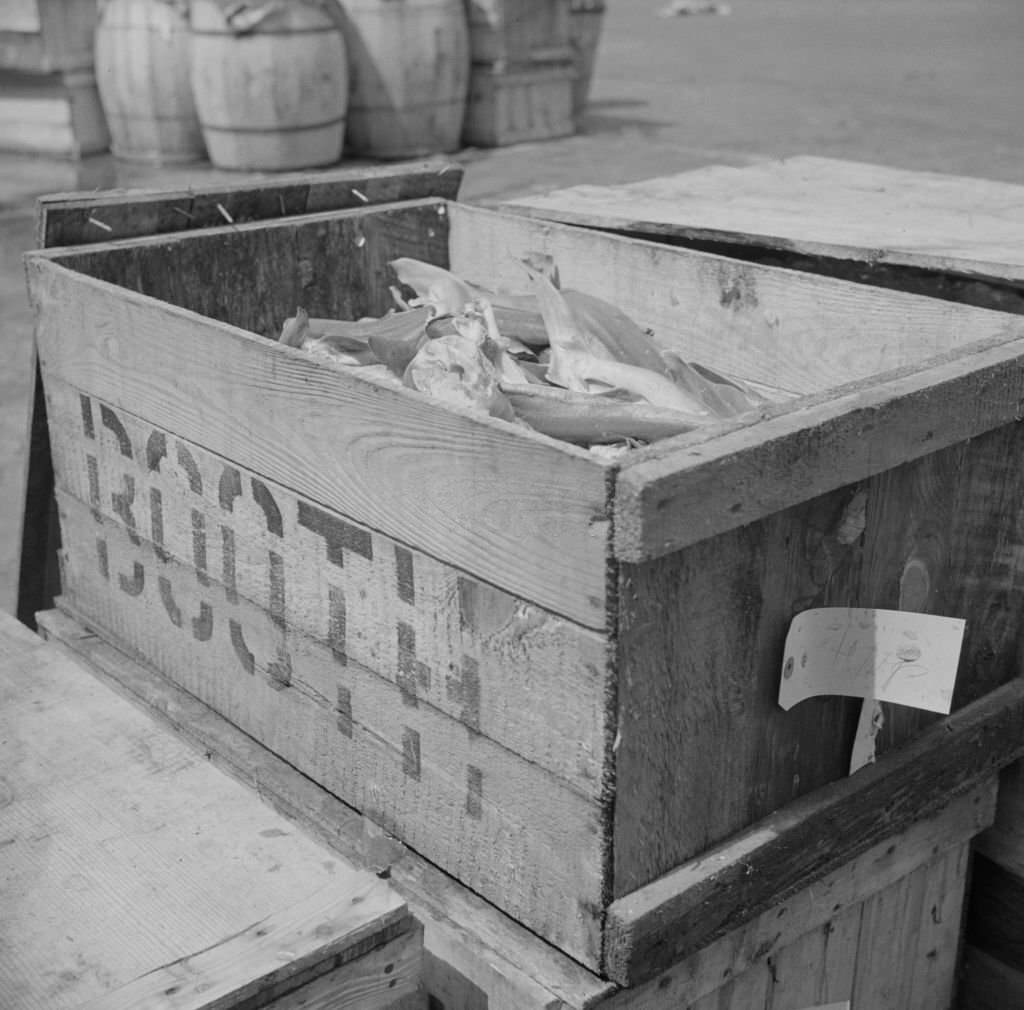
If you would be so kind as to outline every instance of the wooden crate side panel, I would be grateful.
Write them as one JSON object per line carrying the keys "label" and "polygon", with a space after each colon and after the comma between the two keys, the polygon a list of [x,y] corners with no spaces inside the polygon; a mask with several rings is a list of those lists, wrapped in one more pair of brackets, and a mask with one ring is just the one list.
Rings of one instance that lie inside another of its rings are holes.
{"label": "wooden crate side panel", "polygon": [[366,208],[332,211],[273,221],[261,220],[182,233],[157,235],[43,253],[73,270],[277,341],[283,323],[301,305],[311,316],[349,319],[382,314],[395,305],[388,286],[397,281],[387,261],[405,255],[444,265],[447,257],[447,211],[443,201],[423,200]]}
{"label": "wooden crate side panel", "polygon": [[421,162],[394,166],[350,168],[313,174],[307,172],[276,175],[272,178],[220,184],[198,190],[139,190],[98,194],[64,193],[41,197],[38,206],[38,245],[44,247],[106,243],[116,240],[225,226],[225,213],[234,224],[433,197],[456,199],[464,170],[454,163]]}
{"label": "wooden crate side panel", "polygon": [[397,687],[410,704],[423,702],[557,776],[587,798],[601,799],[604,778],[608,683],[604,637],[462,574],[436,560],[307,501],[278,484],[258,476],[120,410],[81,394],[56,379],[47,386],[59,485],[81,501],[89,501],[181,563],[201,568],[204,574],[274,615],[275,619],[330,648],[341,665],[351,662],[374,671]]}
{"label": "wooden crate side panel", "polygon": [[[764,993],[769,991],[770,976],[794,975],[789,966],[809,957],[802,950],[819,949],[818,968],[809,972],[816,990],[801,1007],[849,998],[852,989],[863,906],[873,896],[899,886],[911,874],[954,850],[961,853],[967,841],[991,822],[995,805],[995,780],[991,780],[960,798],[937,815],[916,822],[899,835],[885,839],[822,878],[635,988],[625,989],[608,1001],[606,1010],[635,1010],[702,1006],[705,999],[712,1008],[731,983],[745,978],[744,985],[764,984]],[[934,916],[915,928],[930,937],[941,929],[959,932],[958,891],[935,885],[944,895]],[[962,873],[962,857],[947,864]],[[928,950],[939,947],[937,938],[928,941]],[[934,967],[929,958],[924,973]]]}
{"label": "wooden crate side panel", "polygon": [[[619,733],[615,850],[616,894],[624,894],[798,796],[846,775],[860,701],[837,698],[809,699],[785,713],[777,704],[782,648],[791,618],[805,609],[826,606],[884,607],[967,618],[967,628],[954,701],[957,708],[1015,677],[1024,576],[1019,503],[1024,477],[1013,462],[1024,448],[1024,430],[1009,426],[845,488],[647,564],[623,567],[621,590]],[[898,746],[934,719],[935,715],[888,705],[879,751]]]}
{"label": "wooden crate side panel", "polygon": [[154,666],[278,754],[427,857],[580,960],[596,965],[603,868],[603,818],[598,804],[579,795],[560,780],[354,662],[341,666],[330,647],[276,621],[271,613],[239,596],[233,603],[227,589],[211,580],[204,587],[193,567],[160,558],[148,540],[133,544],[127,531],[109,518],[97,522],[89,506],[58,490],[62,529],[68,546],[62,551],[64,595],[87,620]]}
{"label": "wooden crate side panel", "polygon": [[570,0],[467,0],[467,11],[470,33],[470,54],[473,62],[499,62],[515,64],[554,58],[569,58],[571,54]]}
{"label": "wooden crate side panel", "polygon": [[138,704],[233,777],[258,792],[262,799],[319,841],[348,859],[377,872],[390,870],[390,883],[408,902],[415,917],[425,924],[425,976],[430,992],[448,1009],[465,1007],[470,1010],[589,1010],[615,988],[589,971],[399,842],[192,696],[159,674],[153,667],[133,659],[71,617],[65,608],[39,614],[40,632],[72,654],[108,686]]}
{"label": "wooden crate side panel", "polygon": [[445,408],[395,382],[374,381],[284,347],[66,270],[40,257],[32,257],[32,287],[38,308],[37,337],[44,377],[52,375],[162,428],[295,490],[307,500],[348,516],[513,594],[594,629],[606,622],[606,469],[590,457],[484,416]]}
{"label": "wooden crate side panel", "polygon": [[1007,331],[1014,321],[1004,314],[898,292],[876,289],[599,232],[492,212],[465,205],[452,206],[451,258],[453,269],[479,282],[499,283],[513,290],[525,290],[524,273],[517,260],[531,250],[550,253],[559,265],[563,287],[584,290],[612,302],[643,326],[652,328],[659,343],[713,367],[793,393],[814,393],[899,368]]}

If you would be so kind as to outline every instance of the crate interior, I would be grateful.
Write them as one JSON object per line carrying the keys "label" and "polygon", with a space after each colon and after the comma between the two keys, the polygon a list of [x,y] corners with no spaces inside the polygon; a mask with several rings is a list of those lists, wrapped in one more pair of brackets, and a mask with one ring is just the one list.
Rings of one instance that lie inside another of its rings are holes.
{"label": "crate interior", "polygon": [[285,319],[300,305],[312,316],[348,318],[382,314],[395,305],[388,288],[396,281],[387,261],[405,255],[443,266],[481,285],[525,292],[529,284],[519,259],[531,251],[550,253],[559,268],[563,285],[604,297],[654,334],[655,340],[689,358],[778,391],[781,398],[814,394],[923,362],[999,332],[1002,315],[896,291],[884,291],[824,278],[438,200],[424,200],[108,244],[59,254],[59,261],[74,269],[266,337],[276,338]]}

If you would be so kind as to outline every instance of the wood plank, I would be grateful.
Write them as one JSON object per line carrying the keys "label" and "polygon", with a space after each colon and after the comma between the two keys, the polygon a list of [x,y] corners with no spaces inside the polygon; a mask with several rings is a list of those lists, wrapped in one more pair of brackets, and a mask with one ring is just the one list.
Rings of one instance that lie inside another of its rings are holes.
{"label": "wood plank", "polygon": [[[408,908],[384,881],[321,847],[176,738],[9,617],[0,615],[4,659],[0,667],[0,737],[4,742],[4,803],[0,809],[0,862],[5,883],[5,914],[0,921],[0,989],[14,1004],[59,1009],[102,997],[157,967],[220,945],[224,939],[281,915],[304,932],[308,970],[325,963],[314,951],[328,947],[327,967],[347,950],[366,949],[412,928]],[[276,951],[253,951],[238,967],[255,974],[290,971]]]}
{"label": "wood plank", "polygon": [[[456,200],[464,171],[459,165],[440,159],[392,165],[336,169],[313,174],[308,172],[250,176],[200,189],[149,189],[111,190],[100,193],[59,193],[41,197],[38,203],[37,238],[40,248],[101,243],[121,239],[198,230],[225,225],[225,212],[236,224],[432,197]],[[90,222],[90,218],[101,221],[109,231]]]}
{"label": "wood plank", "polygon": [[[1024,492],[1024,475],[1012,463],[1024,450],[1024,428],[1014,423],[819,497],[640,566],[622,566],[619,598],[623,603],[617,638],[619,668],[616,830],[614,844],[616,897],[632,891],[811,790],[846,777],[861,702],[836,697],[811,699],[786,713],[777,704],[782,647],[793,616],[805,609],[830,606],[904,609],[966,619],[966,633],[957,674],[954,709],[1017,677],[1024,599],[1016,503]],[[913,738],[937,716],[902,706],[887,706],[877,748],[881,754]]]}
{"label": "wood plank", "polygon": [[[606,468],[588,455],[496,420],[440,406],[401,385],[336,367],[280,345],[271,345],[238,328],[213,321],[77,273],[35,254],[30,259],[30,284],[40,311],[37,335],[44,376],[49,373],[256,472],[275,478],[311,501],[337,511],[521,597],[594,629],[605,625]],[[371,263],[400,252],[358,215],[345,220],[363,235]],[[274,237],[269,225],[259,236],[269,242]]]}
{"label": "wood plank", "polygon": [[437,709],[352,660],[342,667],[330,646],[276,621],[272,613],[240,596],[232,602],[224,585],[199,583],[195,570],[171,559],[161,560],[148,540],[133,544],[127,531],[105,517],[97,524],[90,507],[57,489],[62,528],[67,543],[83,547],[63,553],[63,592],[88,622],[212,707],[310,777],[584,964],[598,965],[603,884],[604,820],[599,803]]}
{"label": "wood plank", "polygon": [[618,559],[635,562],[656,558],[713,535],[749,523],[801,501],[863,479],[1015,421],[1024,395],[1022,324],[1012,316],[999,314],[1003,333],[919,368],[908,368],[881,378],[786,405],[750,425],[681,436],[644,451],[622,469],[616,483],[614,551]]}
{"label": "wood plank", "polygon": [[[195,568],[198,528],[204,572],[252,603],[276,613],[278,618],[334,653],[342,667],[352,662],[391,682],[411,702],[425,703],[559,777],[585,797],[601,799],[606,773],[605,741],[610,735],[608,701],[611,686],[604,637],[465,575],[417,551],[343,517],[315,507],[286,488],[76,390],[51,377],[47,390],[60,488],[82,501],[89,501],[123,525],[128,516],[140,534],[186,568]],[[93,553],[92,536],[85,543],[65,541],[65,550]],[[127,510],[120,503],[129,482],[135,499]]]}
{"label": "wood plank", "polygon": [[[821,942],[820,964],[814,974],[816,993],[805,1004],[850,998],[862,907],[867,899],[896,885],[914,871],[953,850],[960,851],[969,839],[991,822],[997,798],[994,775],[971,792],[953,801],[944,811],[910,825],[906,831],[877,842],[870,849],[782,901],[643,984],[620,991],[607,1002],[607,1010],[630,1010],[642,1007],[652,1010],[696,1004],[718,991],[723,985],[752,971],[758,974],[780,964],[782,954],[810,933],[817,933]],[[951,888],[938,907],[946,926],[959,924]],[[914,925],[915,930],[938,932],[934,922],[930,927]]]}
{"label": "wood plank", "polygon": [[456,204],[451,207],[451,269],[472,279],[523,291],[526,279],[518,260],[532,250],[551,254],[559,265],[563,287],[581,289],[613,303],[642,326],[652,330],[657,343],[720,370],[793,393],[815,393],[908,365],[916,365],[931,357],[1007,331],[1024,333],[1024,324],[996,312],[890,290],[875,289],[818,276],[749,263],[657,243],[523,218]]}
{"label": "wood plank", "polygon": [[605,935],[605,973],[623,986],[640,983],[728,932],[742,920],[764,910],[861,853],[882,838],[939,809],[952,798],[1017,758],[1024,747],[1021,731],[1024,718],[1024,685],[1015,680],[927,729],[913,741],[848,779],[801,798],[728,841],[609,906]]}
{"label": "wood plank", "polygon": [[923,914],[917,926],[917,957],[913,967],[909,999],[903,1006],[908,1010],[930,1010],[944,1002],[951,1006],[960,971],[960,949],[963,932],[963,915],[971,856],[970,844],[961,844],[934,861],[927,880]]}
{"label": "wood plank", "polygon": [[[306,993],[297,990],[311,982],[319,981],[320,1000],[324,1000],[323,987],[337,984],[336,970],[378,945],[375,922],[367,923],[361,904],[373,895],[356,894],[343,897],[315,895],[292,907],[272,915],[207,948],[161,966],[132,981],[83,1005],[81,1010],[219,1010],[242,1006],[279,1008],[280,997],[291,997],[292,1005],[308,1006]],[[365,971],[357,986],[369,1005],[388,1007],[405,993],[390,990],[381,964],[367,987]],[[403,945],[415,951],[422,936],[402,922],[400,931],[408,933]],[[407,964],[403,986],[406,994],[415,990],[419,978],[410,978]],[[404,952],[395,949],[385,956],[390,959]],[[283,951],[288,952],[288,960],[281,964]],[[339,999],[331,1007],[345,1006]]]}
{"label": "wood plank", "polygon": [[266,801],[344,857],[388,875],[390,881],[426,928],[427,977],[431,978],[431,959],[449,966],[448,988],[436,994],[455,993],[471,1008],[475,998],[492,1010],[590,1010],[615,988],[590,973],[382,831],[199,701],[149,668],[133,660],[65,614],[55,609],[39,616],[40,630],[84,661],[94,673],[171,726],[219,766],[256,791]]}
{"label": "wood plank", "polygon": [[963,976],[959,993],[958,1010],[1001,1010],[1024,1003],[1024,973],[1007,965],[969,944],[965,947]]}
{"label": "wood plank", "polygon": [[700,241],[716,241],[803,253],[810,256],[866,260],[1003,280],[1024,281],[1024,259],[1018,237],[1024,225],[1024,203],[1021,186],[994,181],[807,156],[738,167],[718,166],[611,187],[578,186],[520,200],[509,209],[572,224]]}

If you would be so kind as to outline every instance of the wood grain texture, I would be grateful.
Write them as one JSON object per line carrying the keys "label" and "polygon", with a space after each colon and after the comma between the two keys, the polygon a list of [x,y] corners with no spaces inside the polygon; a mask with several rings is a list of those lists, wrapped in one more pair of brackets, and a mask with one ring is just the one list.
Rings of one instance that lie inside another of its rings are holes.
{"label": "wood grain texture", "polygon": [[616,556],[628,562],[656,558],[701,539],[753,521],[789,505],[867,477],[1015,421],[1024,392],[1022,325],[1011,315],[992,313],[1003,333],[958,354],[805,401],[793,401],[750,425],[680,437],[650,448],[623,469],[616,484]]}
{"label": "wood grain texture", "polygon": [[[402,252],[423,256],[424,214],[436,221],[435,235],[444,234],[438,205],[341,215],[295,226],[293,249],[283,248],[273,225],[203,233],[189,247],[197,270],[207,243],[222,246],[217,269],[235,278],[228,287],[200,286],[217,304],[192,305],[211,320],[75,273],[39,255],[32,257],[31,284],[40,313],[38,336],[44,376],[49,372],[250,469],[280,481],[312,501],[338,511],[519,596],[595,629],[605,624],[606,470],[586,454],[479,415],[442,408],[403,386],[336,368],[279,345],[268,345],[240,329],[211,321],[226,316],[258,332],[272,332],[300,299],[319,315],[359,315],[384,303],[385,261]],[[134,264],[147,272],[120,276],[129,287],[167,285],[184,304],[195,298],[187,269],[159,273],[166,256]],[[344,248],[359,248],[365,259],[346,258],[350,284],[325,271]],[[160,240],[141,239],[132,250],[121,243],[101,260],[105,269]],[[316,290],[301,293],[300,265],[317,263]],[[275,290],[275,306],[245,298],[247,290]],[[284,252],[291,265],[291,283],[273,273]],[[84,268],[94,252],[66,255]],[[317,302],[319,293],[345,304]],[[249,319],[237,318],[250,305]]]}
{"label": "wood grain texture", "polygon": [[913,741],[848,779],[796,800],[739,835],[610,905],[606,927],[605,972],[620,984],[637,984],[729,931],[742,920],[765,909],[868,849],[873,843],[938,810],[952,798],[1019,757],[1021,721],[1024,717],[1024,685],[1015,680],[922,732]]}
{"label": "wood grain texture", "polygon": [[[334,652],[341,674],[349,663],[370,671],[394,685],[408,704],[426,704],[560,778],[582,795],[598,801],[604,788],[609,684],[605,638],[465,575],[425,555],[335,513],[320,509],[285,487],[140,420],[133,414],[85,396],[53,377],[47,387],[60,487],[83,502],[98,499],[105,514],[131,520],[139,534],[181,565],[195,569],[199,535],[204,569],[216,583],[276,615],[278,620]],[[93,555],[92,538],[67,545],[67,550]],[[131,506],[121,506],[127,481],[134,488]]]}
{"label": "wood grain texture", "polygon": [[[0,989],[11,1005],[62,1008],[110,996],[111,991],[162,966],[220,946],[226,939],[275,921],[291,930],[289,943],[306,937],[299,969],[311,972],[349,951],[362,953],[412,927],[406,906],[384,881],[316,844],[181,742],[14,621],[3,616],[2,715],[5,758],[0,859],[5,882],[5,913],[1,921]],[[222,980],[229,989],[243,987],[260,976],[293,974],[279,952],[256,944],[242,957],[223,962]]]}
{"label": "wood grain texture", "polygon": [[[456,199],[464,172],[461,166],[443,161],[422,161],[398,165],[337,169],[310,174],[306,172],[251,178],[200,189],[110,191],[99,194],[61,193],[39,198],[37,241],[40,247],[73,246],[222,226],[226,223],[218,204],[240,225],[249,222],[432,197]],[[111,229],[109,233],[88,222],[89,216],[99,219]]]}
{"label": "wood grain texture", "polygon": [[[157,1010],[225,1010],[242,1005],[287,1010],[291,1007],[341,1008],[345,1006],[387,1008],[418,988],[423,931],[400,922],[399,928],[381,932],[385,939],[391,931],[398,935],[384,946],[364,920],[360,905],[369,895],[357,895],[338,900],[318,895],[265,919],[214,945],[157,968],[119,988],[84,1004],[81,1010],[137,1010],[140,1006]],[[350,961],[360,960],[364,950],[375,955],[370,965],[360,965],[356,978],[341,969]],[[388,984],[398,961],[402,970],[393,987]],[[282,952],[291,958],[282,965]],[[334,932],[335,939],[324,942]]]}
{"label": "wood grain texture", "polygon": [[[934,962],[935,972],[949,972],[956,963],[956,941],[960,927],[959,904],[962,900],[967,841],[990,823],[995,805],[995,780],[991,778],[980,787],[952,802],[946,809],[881,842],[845,864],[643,984],[623,990],[608,1000],[607,1010],[692,1006],[728,1005],[727,998],[737,998],[730,986],[744,979],[743,986],[759,984],[770,990],[772,976],[787,981],[791,1006],[804,1007],[849,998],[853,985],[863,908],[872,897],[900,887],[903,880],[923,868],[929,877],[948,862],[962,874],[959,885],[939,876],[933,886],[938,904],[935,916],[925,915],[910,928],[923,954],[938,946],[932,936],[941,930],[946,942],[951,935],[954,949],[944,946],[940,959],[924,956],[919,968],[927,977]],[[914,984],[915,991],[933,991],[933,985],[926,979]],[[794,990],[799,983],[809,986],[800,1003]]]}
{"label": "wood grain texture", "polygon": [[896,291],[872,289],[831,279],[579,228],[572,228],[463,205],[452,206],[451,258],[454,270],[475,280],[522,290],[526,280],[518,260],[532,249],[551,254],[559,265],[563,287],[581,289],[612,302],[643,327],[652,329],[657,343],[722,371],[795,393],[816,393],[908,365],[994,335],[1024,332],[1024,323],[995,312]]}
{"label": "wood grain texture", "polygon": [[276,621],[272,613],[240,596],[233,603],[214,577],[203,587],[192,567],[160,558],[148,540],[133,544],[127,531],[104,516],[98,525],[89,507],[57,489],[62,526],[67,542],[83,549],[64,553],[62,585],[66,596],[96,627],[202,700],[306,774],[509,913],[585,964],[598,965],[604,841],[601,806],[550,774],[353,661],[341,666],[330,646]]}
{"label": "wood grain texture", "polygon": [[[766,519],[709,539],[652,563],[623,567],[619,595],[621,614],[617,644],[620,667],[615,854],[617,896],[635,889],[808,791],[846,776],[859,705],[843,698],[814,698],[785,713],[777,705],[782,649],[792,617],[806,609],[831,606],[900,608],[966,619],[967,629],[958,672],[953,707],[964,705],[1016,676],[1022,595],[1021,543],[1018,501],[1024,489],[1015,460],[1024,447],[1024,431],[1015,423],[779,512]],[[877,741],[880,754],[908,741],[936,716],[897,706],[886,706],[886,724]]]}
{"label": "wood grain texture", "polygon": [[1018,237],[1024,222],[1022,187],[1007,183],[808,156],[739,167],[719,166],[612,187],[578,186],[523,200],[514,208],[548,219],[581,225],[687,239],[712,240],[798,252],[817,257],[865,260],[1024,282],[1024,259]]}
{"label": "wood grain texture", "polygon": [[40,631],[87,664],[96,675],[170,726],[220,767],[260,794],[265,800],[312,835],[353,862],[389,875],[389,880],[425,927],[426,978],[434,983],[429,992],[447,1008],[485,1006],[492,1010],[590,1010],[615,988],[589,972],[388,835],[209,708],[147,666],[133,660],[59,609],[39,615]]}

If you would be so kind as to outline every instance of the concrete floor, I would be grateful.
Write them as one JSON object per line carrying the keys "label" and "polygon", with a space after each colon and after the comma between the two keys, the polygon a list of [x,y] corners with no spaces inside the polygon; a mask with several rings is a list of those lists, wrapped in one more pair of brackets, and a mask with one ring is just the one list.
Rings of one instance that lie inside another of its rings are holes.
{"label": "concrete floor", "polygon": [[[488,203],[584,182],[611,184],[678,172],[712,163],[735,164],[804,153],[1024,183],[1024,5],[1018,0],[730,0],[730,16],[658,17],[668,0],[605,0],[608,8],[589,109],[578,135],[562,140],[457,155],[467,168],[462,199]],[[32,245],[34,198],[42,193],[119,186],[200,185],[218,174],[203,166],[166,171],[130,167],[103,156],[78,164],[0,155],[0,466],[0,609],[13,610],[26,451],[31,325],[19,256]]]}

